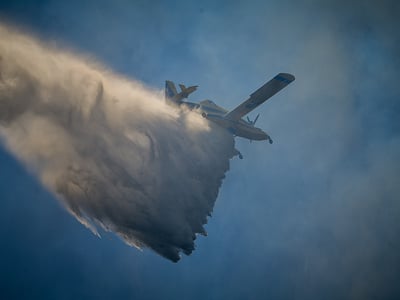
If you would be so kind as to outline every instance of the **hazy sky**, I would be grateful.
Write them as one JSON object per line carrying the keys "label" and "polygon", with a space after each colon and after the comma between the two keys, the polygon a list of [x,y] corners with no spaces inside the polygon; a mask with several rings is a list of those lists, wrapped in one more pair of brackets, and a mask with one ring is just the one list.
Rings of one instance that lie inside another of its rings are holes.
{"label": "hazy sky", "polygon": [[165,79],[201,86],[190,100],[211,99],[229,109],[233,108],[263,83],[281,71],[296,75],[296,81],[252,114],[262,113],[257,124],[272,136],[274,145],[237,140],[236,146],[244,154],[244,160],[233,159],[206,229],[209,236],[197,238],[195,252],[174,264],[146,249],[142,252],[127,246],[111,233],[105,233],[100,240],[68,214],[15,159],[2,148],[0,155],[1,245],[0,266],[0,298],[61,299],[81,298],[176,299],[393,299],[399,298],[400,254],[399,196],[400,188],[400,91],[398,87],[400,40],[398,14],[400,6],[396,1],[381,1],[377,4],[365,1],[237,1],[207,1],[196,3],[185,1],[65,1],[15,1],[0,1],[0,19],[66,49],[95,58],[116,72],[140,81],[153,89],[162,89]]}

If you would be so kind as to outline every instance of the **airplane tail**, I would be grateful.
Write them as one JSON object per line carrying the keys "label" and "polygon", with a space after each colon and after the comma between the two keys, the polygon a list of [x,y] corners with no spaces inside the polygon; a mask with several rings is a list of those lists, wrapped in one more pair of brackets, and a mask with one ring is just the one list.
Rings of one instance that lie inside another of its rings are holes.
{"label": "airplane tail", "polygon": [[184,98],[186,98],[197,89],[197,86],[191,86],[187,88],[184,84],[179,84],[181,91],[179,94],[177,91],[175,85],[172,81],[167,80],[166,82],[165,89],[165,99],[173,103],[180,104],[182,103]]}
{"label": "airplane tail", "polygon": [[167,80],[165,83],[165,99],[172,99],[177,95],[177,91],[175,85],[172,81]]}

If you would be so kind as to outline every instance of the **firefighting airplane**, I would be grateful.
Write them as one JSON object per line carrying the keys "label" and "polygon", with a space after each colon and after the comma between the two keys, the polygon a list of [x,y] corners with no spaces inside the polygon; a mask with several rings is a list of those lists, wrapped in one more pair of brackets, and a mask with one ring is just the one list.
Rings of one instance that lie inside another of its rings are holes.
{"label": "firefighting airplane", "polygon": [[[181,93],[177,92],[175,85],[172,81],[166,81],[165,92],[165,98],[169,103],[173,103],[180,106],[184,106],[192,110],[195,110],[202,114],[203,117],[214,122],[220,126],[225,128],[235,136],[242,137],[251,140],[268,140],[271,145],[272,141],[270,136],[261,129],[254,126],[259,117],[259,113],[254,120],[250,120],[248,116],[246,120],[241,118],[246,115],[296,79],[293,75],[286,73],[280,73],[249,96],[249,98],[234,109],[229,111],[217,105],[212,100],[204,100],[198,103],[194,103],[183,100],[196,90],[198,86],[185,87],[185,85],[180,84]],[[238,157],[243,158],[239,151]]]}

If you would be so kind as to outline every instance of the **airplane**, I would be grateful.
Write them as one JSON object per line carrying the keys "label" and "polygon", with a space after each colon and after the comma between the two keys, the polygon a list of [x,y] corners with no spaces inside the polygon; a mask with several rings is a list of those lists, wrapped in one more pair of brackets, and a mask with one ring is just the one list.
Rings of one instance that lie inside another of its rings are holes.
{"label": "airplane", "polygon": [[[248,117],[244,121],[243,117],[295,80],[293,75],[286,73],[280,73],[249,96],[249,98],[234,109],[229,111],[219,106],[210,100],[204,100],[198,103],[188,102],[183,100],[196,90],[198,86],[191,86],[187,88],[183,85],[179,85],[181,89],[180,93],[177,92],[175,85],[172,81],[167,80],[165,87],[165,98],[168,103],[180,106],[187,107],[188,109],[197,111],[205,118],[213,122],[226,129],[235,136],[237,136],[251,140],[268,140],[271,145],[273,142],[270,136],[260,128],[254,127],[260,115],[258,114],[253,121]],[[243,157],[239,151],[237,154],[242,159]]]}

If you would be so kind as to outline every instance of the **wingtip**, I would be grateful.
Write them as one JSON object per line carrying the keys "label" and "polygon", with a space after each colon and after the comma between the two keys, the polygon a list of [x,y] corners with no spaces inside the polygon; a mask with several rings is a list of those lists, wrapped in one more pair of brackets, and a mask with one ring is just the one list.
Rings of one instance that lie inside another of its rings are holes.
{"label": "wingtip", "polygon": [[295,76],[289,73],[279,73],[278,76],[280,76],[291,82],[295,80]]}

